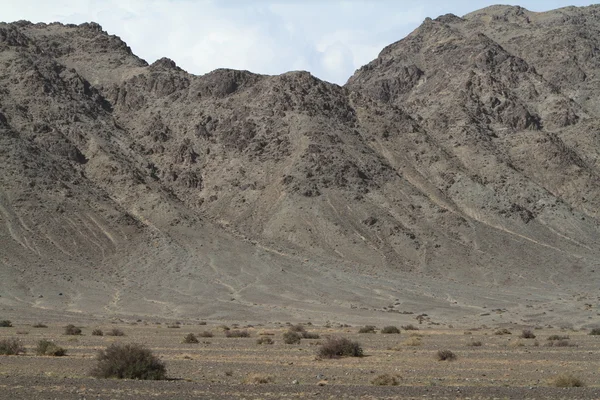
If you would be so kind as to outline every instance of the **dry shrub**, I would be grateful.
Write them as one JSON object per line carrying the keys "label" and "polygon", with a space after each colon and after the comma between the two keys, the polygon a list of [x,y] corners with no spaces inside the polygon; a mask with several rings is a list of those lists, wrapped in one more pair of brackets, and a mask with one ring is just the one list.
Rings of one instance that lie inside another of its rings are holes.
{"label": "dry shrub", "polygon": [[381,333],[384,334],[400,334],[400,330],[396,327],[394,326],[387,326],[383,328],[382,327]]}
{"label": "dry shrub", "polygon": [[93,335],[91,336],[103,336],[104,334],[102,330],[100,329],[94,329],[91,334]]}
{"label": "dry shrub", "polygon": [[326,342],[321,345],[318,351],[318,355],[323,358],[355,357],[359,357],[363,356],[363,350],[360,344],[343,337],[331,337],[326,340]]}
{"label": "dry shrub", "polygon": [[178,324],[170,324],[172,325],[168,325],[167,328],[176,329],[180,328],[182,327]]}
{"label": "dry shrub", "polygon": [[225,336],[229,338],[245,338],[250,337],[250,333],[246,330],[232,330],[228,331],[225,331]]}
{"label": "dry shrub", "polygon": [[593,328],[589,333],[589,335],[600,335],[600,328]]}
{"label": "dry shrub", "polygon": [[290,331],[283,333],[283,339],[284,343],[289,344],[296,344],[300,343],[301,339],[301,335],[296,332]]}
{"label": "dry shrub", "polygon": [[422,341],[420,337],[411,337],[401,343],[404,346],[418,346],[422,345]]}
{"label": "dry shrub", "polygon": [[82,329],[71,324],[70,324],[64,327],[64,334],[67,335],[81,335],[82,333]]}
{"label": "dry shrub", "polygon": [[199,341],[197,337],[193,333],[189,333],[184,338],[182,343],[193,344],[199,343]]}
{"label": "dry shrub", "polygon": [[107,332],[106,335],[111,336],[125,336],[125,333],[121,330],[117,328],[114,328]]}
{"label": "dry shrub", "polygon": [[274,383],[275,380],[273,376],[265,374],[263,374],[253,373],[246,376],[247,377],[243,380],[245,384],[265,384]]}
{"label": "dry shrub", "polygon": [[34,328],[47,328],[48,326],[46,324],[39,322],[36,323],[31,326]]}
{"label": "dry shrub", "polygon": [[469,346],[474,347],[480,347],[482,346],[482,342],[480,341],[472,341],[466,344]]}
{"label": "dry shrub", "polygon": [[11,327],[13,326],[11,321],[9,320],[1,320],[0,323],[0,327]]}
{"label": "dry shrub", "polygon": [[501,329],[499,329],[494,332],[494,335],[509,335],[513,333],[509,330],[505,328]]}
{"label": "dry shrub", "polygon": [[439,361],[452,361],[456,359],[456,356],[452,351],[448,350],[439,350],[437,353],[437,357]]}
{"label": "dry shrub", "polygon": [[261,344],[266,344],[270,345],[274,344],[274,341],[269,337],[261,337],[257,339],[256,343],[260,345]]}
{"label": "dry shrub", "polygon": [[18,339],[13,338],[7,339],[0,340],[0,355],[17,355],[22,354],[26,352],[26,350],[22,344]]}
{"label": "dry shrub", "polygon": [[396,386],[398,385],[398,381],[395,377],[388,374],[383,374],[374,378],[371,382],[373,385],[380,386]]}
{"label": "dry shrub", "polygon": [[532,339],[536,338],[536,335],[530,330],[523,330],[520,336],[520,338],[527,339]]}
{"label": "dry shrub", "polygon": [[359,333],[376,333],[376,327],[372,325],[367,325],[365,326],[360,328],[358,332]]}
{"label": "dry shrub", "polygon": [[562,374],[553,378],[549,383],[553,386],[562,388],[571,387],[581,387],[586,386],[582,380],[571,374]]}
{"label": "dry shrub", "polygon": [[198,336],[205,338],[213,337],[214,336],[212,332],[210,331],[204,331],[200,333],[199,334]]}
{"label": "dry shrub", "polygon": [[302,333],[306,331],[303,325],[297,324],[298,325],[293,325],[289,327],[289,331],[293,332]]}
{"label": "dry shrub", "polygon": [[98,362],[95,368],[92,370],[91,375],[98,378],[138,379],[143,380],[161,380],[166,379],[166,368],[163,362],[156,357],[148,348],[138,344],[120,344],[114,343],[105,350],[99,351],[97,358]]}
{"label": "dry shrub", "polygon": [[544,347],[575,347],[578,345],[570,343],[568,340],[563,340],[565,339],[561,340],[558,340],[550,341],[544,344]]}
{"label": "dry shrub", "polygon": [[43,339],[38,342],[36,349],[36,354],[40,356],[54,356],[56,357],[65,356],[67,352],[65,349],[48,340]]}
{"label": "dry shrub", "polygon": [[548,337],[547,340],[551,341],[568,340],[569,338],[569,336],[567,335],[556,335],[556,334]]}
{"label": "dry shrub", "polygon": [[307,339],[319,339],[320,337],[320,335],[316,333],[311,332],[307,332],[305,331],[301,333],[302,338]]}
{"label": "dry shrub", "polygon": [[520,340],[516,340],[509,343],[510,348],[511,347],[522,347],[526,345]]}
{"label": "dry shrub", "polygon": [[403,329],[407,331],[416,331],[420,329],[416,327],[412,324],[408,324],[401,327]]}

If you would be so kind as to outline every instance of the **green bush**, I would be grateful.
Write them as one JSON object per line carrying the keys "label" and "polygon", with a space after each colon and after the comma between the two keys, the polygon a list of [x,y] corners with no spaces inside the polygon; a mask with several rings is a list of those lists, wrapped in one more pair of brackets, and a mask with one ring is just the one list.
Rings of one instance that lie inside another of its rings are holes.
{"label": "green bush", "polygon": [[328,338],[326,342],[322,344],[318,351],[318,355],[323,358],[355,357],[359,357],[363,356],[363,350],[360,344],[357,342],[352,341],[346,338],[338,337],[331,337],[333,338]]}
{"label": "green bush", "polygon": [[24,347],[18,339],[6,339],[0,340],[0,355],[16,355],[21,354],[26,352]]}
{"label": "green bush", "polygon": [[65,356],[67,351],[63,348],[48,340],[43,339],[38,342],[36,349],[36,354],[42,356]]}
{"label": "green bush", "polygon": [[150,350],[143,346],[138,344],[120,344],[114,343],[106,349],[99,352],[97,358],[98,362],[95,368],[91,371],[91,375],[98,378],[138,379],[141,380],[161,380],[166,379],[166,368],[163,362],[158,359]]}

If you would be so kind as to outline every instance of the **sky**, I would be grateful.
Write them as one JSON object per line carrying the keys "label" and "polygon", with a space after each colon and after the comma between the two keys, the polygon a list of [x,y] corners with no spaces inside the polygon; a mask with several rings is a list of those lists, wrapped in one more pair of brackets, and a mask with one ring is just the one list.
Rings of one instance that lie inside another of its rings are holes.
{"label": "sky", "polygon": [[[385,0],[189,0],[0,0],[0,20],[7,22],[17,21],[79,23],[95,21],[107,32],[121,37],[132,49],[135,54],[150,63],[162,57],[172,58],[182,69],[194,74],[203,74],[218,68],[235,68],[265,74],[278,74],[293,70],[305,70],[322,79],[343,85],[354,71],[375,58],[385,46],[401,39],[421,24],[426,17],[434,18],[442,14],[451,13],[461,16],[472,11],[495,4],[500,1]],[[593,2],[573,0],[523,0],[517,4],[533,11],[542,11],[571,5],[584,6]]]}

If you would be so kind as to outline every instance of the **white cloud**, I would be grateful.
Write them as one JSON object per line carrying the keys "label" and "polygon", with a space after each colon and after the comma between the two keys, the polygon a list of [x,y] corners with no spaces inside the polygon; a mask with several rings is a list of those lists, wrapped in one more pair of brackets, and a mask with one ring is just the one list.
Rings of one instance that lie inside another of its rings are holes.
{"label": "white cloud", "polygon": [[[393,0],[368,1],[364,0],[339,1],[293,0],[212,0],[55,0],[51,1],[31,0],[0,0],[0,14],[5,21],[25,19],[35,22],[52,22],[79,23],[96,20],[107,32],[120,36],[136,54],[150,62],[164,56],[171,58],[190,73],[203,74],[220,67],[250,70],[257,73],[278,74],[291,70],[304,69],[323,79],[343,84],[356,69],[375,58],[383,47],[404,37],[427,16],[433,17],[450,11],[459,15],[497,2],[497,0],[459,1],[424,0],[420,2]],[[568,2],[561,0],[523,0],[522,5],[535,10],[565,6]],[[580,1],[577,5],[588,3]]]}

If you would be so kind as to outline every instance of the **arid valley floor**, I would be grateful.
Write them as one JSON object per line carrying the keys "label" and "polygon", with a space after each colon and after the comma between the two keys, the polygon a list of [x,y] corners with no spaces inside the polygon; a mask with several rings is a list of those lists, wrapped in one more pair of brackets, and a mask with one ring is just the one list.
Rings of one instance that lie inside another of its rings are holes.
{"label": "arid valley floor", "polygon": [[[589,331],[554,328],[532,329],[535,339],[520,338],[523,329],[514,327],[501,336],[498,328],[444,329],[434,326],[414,324],[418,330],[401,330],[401,334],[382,334],[379,327],[376,333],[358,333],[360,326],[326,326],[304,325],[305,330],[319,335],[319,339],[304,339],[298,344],[284,344],[281,335],[290,328],[286,323],[273,323],[256,326],[227,325],[232,329],[248,330],[248,338],[227,338],[222,325],[196,321],[176,323],[145,321],[133,322],[113,321],[86,324],[78,336],[65,335],[63,325],[50,325],[46,328],[35,328],[30,324],[14,323],[14,327],[0,328],[0,339],[18,337],[28,351],[24,355],[0,357],[0,397],[15,399],[129,399],[139,398],[194,399],[234,398],[247,399],[308,398],[325,399],[350,398],[403,398],[503,399],[548,398],[583,399],[600,398],[599,361],[600,336],[589,335]],[[97,351],[115,342],[144,343],[166,363],[169,381],[104,380],[90,377]],[[318,347],[329,336],[342,336],[360,342],[365,356],[334,359],[320,359],[316,356]],[[34,348],[40,339],[48,339],[67,349],[66,357],[36,356]],[[586,387],[574,388],[554,388],[553,378],[569,373],[582,380]],[[384,373],[397,379],[398,386],[376,386],[371,381]],[[212,332],[214,337],[200,337],[197,344],[182,343],[186,333]],[[115,328],[122,330],[125,336],[92,336],[92,329],[100,329],[107,332]],[[448,349],[457,356],[454,361],[439,361],[436,357],[437,351]],[[568,336],[563,346],[549,346],[551,335]],[[257,344],[257,338],[270,337],[274,344]]]}

